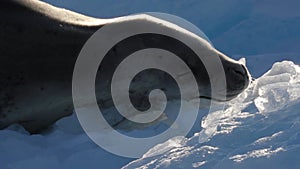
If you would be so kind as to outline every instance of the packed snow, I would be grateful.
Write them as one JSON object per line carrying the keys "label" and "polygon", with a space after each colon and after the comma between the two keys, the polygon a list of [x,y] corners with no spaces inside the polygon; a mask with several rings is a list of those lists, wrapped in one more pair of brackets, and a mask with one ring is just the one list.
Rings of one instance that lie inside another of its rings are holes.
{"label": "packed snow", "polygon": [[[14,125],[0,131],[0,169],[36,169],[71,168],[78,169],[87,168],[91,169],[96,168],[174,168],[233,169],[231,168],[251,169],[255,168],[298,169],[300,165],[300,71],[300,46],[300,2],[296,0],[283,1],[279,0],[246,0],[242,2],[235,0],[226,1],[222,0],[198,0],[182,1],[178,0],[156,1],[125,0],[121,2],[116,0],[110,1],[93,1],[85,2],[78,0],[44,0],[53,4],[91,15],[106,18],[135,13],[156,11],[170,13],[184,18],[201,28],[211,40],[216,48],[237,59],[245,57],[249,69],[254,79],[248,89],[235,99],[225,104],[224,110],[217,108],[202,119],[195,126],[187,137],[179,136],[171,139],[152,148],[139,159],[133,159],[116,156],[102,149],[91,141],[83,131],[75,115],[61,119],[50,129],[40,134],[31,135],[18,125]],[[147,129],[145,135],[155,134],[161,130],[161,125]]]}

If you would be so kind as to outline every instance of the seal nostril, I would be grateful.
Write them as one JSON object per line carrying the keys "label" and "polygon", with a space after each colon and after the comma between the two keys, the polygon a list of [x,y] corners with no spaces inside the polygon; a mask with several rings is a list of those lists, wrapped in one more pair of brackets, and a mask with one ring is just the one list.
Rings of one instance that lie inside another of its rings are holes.
{"label": "seal nostril", "polygon": [[240,75],[244,78],[248,80],[249,78],[248,72],[247,68],[243,65],[239,65],[241,66],[235,69],[233,69],[233,72]]}
{"label": "seal nostril", "polygon": [[233,69],[234,73],[241,75],[243,78],[245,75],[244,71],[238,70],[234,70]]}

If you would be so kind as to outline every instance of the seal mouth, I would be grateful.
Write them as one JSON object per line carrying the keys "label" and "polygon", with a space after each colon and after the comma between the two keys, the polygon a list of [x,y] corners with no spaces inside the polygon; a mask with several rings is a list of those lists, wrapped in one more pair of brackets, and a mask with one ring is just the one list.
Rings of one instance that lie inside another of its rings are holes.
{"label": "seal mouth", "polygon": [[199,96],[200,99],[204,99],[209,100],[220,102],[225,102],[229,100],[226,100],[218,99],[206,96]]}
{"label": "seal mouth", "polygon": [[247,87],[244,87],[242,90],[238,91],[231,93],[233,92],[229,93],[228,94],[228,91],[226,95],[222,95],[220,98],[216,98],[209,96],[199,96],[199,99],[204,99],[220,102],[226,102],[231,100],[235,98],[244,91]]}
{"label": "seal mouth", "polygon": [[223,97],[226,99],[220,99],[214,98],[207,96],[199,96],[200,99],[204,99],[209,100],[220,102],[226,102],[232,100],[232,98],[236,97],[238,95],[230,95],[226,97]]}

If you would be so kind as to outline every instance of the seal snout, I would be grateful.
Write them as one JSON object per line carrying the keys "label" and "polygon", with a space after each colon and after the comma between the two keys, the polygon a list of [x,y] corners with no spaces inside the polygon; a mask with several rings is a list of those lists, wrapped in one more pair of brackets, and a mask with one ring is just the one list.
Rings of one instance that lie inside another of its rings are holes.
{"label": "seal snout", "polygon": [[226,76],[227,91],[227,95],[226,93],[227,100],[229,100],[233,98],[239,94],[245,89],[248,87],[250,80],[249,81],[250,77],[247,68],[246,69],[245,65],[238,63],[234,63],[228,64],[229,63],[225,64],[228,66],[224,67]]}
{"label": "seal snout", "polygon": [[230,83],[229,86],[233,89],[243,89],[246,85],[248,81],[248,75],[246,69],[244,65],[239,65],[241,66],[234,67],[229,69],[228,72],[228,73],[232,75],[233,76],[230,76],[235,83]]}

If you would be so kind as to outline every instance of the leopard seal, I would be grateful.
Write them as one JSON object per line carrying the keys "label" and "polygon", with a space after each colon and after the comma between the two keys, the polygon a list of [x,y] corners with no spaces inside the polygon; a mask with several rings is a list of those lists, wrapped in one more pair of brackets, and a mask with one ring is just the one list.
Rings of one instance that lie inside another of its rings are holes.
{"label": "leopard seal", "polygon": [[[57,120],[73,113],[72,94],[72,76],[75,63],[78,55],[82,47],[91,36],[95,32],[104,25],[118,22],[118,18],[106,19],[94,18],[56,7],[38,0],[1,0],[0,3],[0,71],[0,130],[14,123],[19,123],[32,133],[38,132],[54,123]],[[234,98],[248,86],[250,76],[246,67],[242,64],[228,57],[224,54],[214,49],[212,53],[217,54],[222,62],[226,76],[226,99],[215,98],[211,98],[210,94],[208,77],[206,76],[204,67],[200,65],[192,60],[187,59],[192,65],[192,69],[203,74],[199,78],[201,98],[211,100],[225,101]],[[135,79],[134,78],[131,90],[132,101],[138,108],[142,110],[147,108],[147,102],[142,99],[149,89],[153,88],[152,84],[158,85],[166,75],[160,72],[153,70],[150,74],[149,78],[151,82],[139,82],[139,78],[143,77],[143,73]],[[108,109],[113,105],[112,100],[107,97],[107,90],[101,90],[102,86],[105,82],[96,82],[97,88],[96,93],[100,96],[100,100],[103,106]],[[138,41],[141,45],[148,46],[142,39],[147,39],[158,43],[167,40],[160,37],[154,38],[147,35],[143,37],[133,37],[128,41]],[[164,81],[165,86],[159,87],[172,96],[176,87],[173,85],[168,85],[169,81]],[[117,48],[110,54],[114,55],[127,50],[121,47]],[[110,123],[117,126],[123,119],[114,120]],[[175,46],[173,52],[179,52],[180,46]],[[109,70],[111,65],[107,65],[103,70]],[[165,43],[159,44],[165,44],[167,48],[174,45]],[[114,63],[114,60],[107,59],[107,63]],[[143,90],[139,91],[141,85],[145,85]],[[159,74],[155,78],[154,74]]]}

